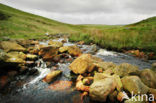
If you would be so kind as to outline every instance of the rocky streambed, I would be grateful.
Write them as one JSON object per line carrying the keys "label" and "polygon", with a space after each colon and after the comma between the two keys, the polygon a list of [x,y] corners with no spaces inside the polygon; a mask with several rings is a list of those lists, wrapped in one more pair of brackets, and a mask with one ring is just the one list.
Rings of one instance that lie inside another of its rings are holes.
{"label": "rocky streambed", "polygon": [[[147,94],[148,100],[146,98],[138,103],[151,102],[149,99],[153,100],[150,94],[153,94],[155,100],[156,94],[156,76],[155,69],[156,65],[154,59],[153,61],[147,60],[145,61],[132,56],[127,54],[110,51],[100,48],[94,44],[90,45],[86,45],[82,42],[74,43],[68,42],[68,38],[58,38],[58,39],[38,41],[36,40],[27,40],[5,41],[0,42],[0,73],[0,103],[90,103],[105,102],[116,103],[121,102],[132,103],[134,102],[130,101],[132,91],[136,96],[136,98],[142,94]],[[126,97],[128,97],[128,101]]]}

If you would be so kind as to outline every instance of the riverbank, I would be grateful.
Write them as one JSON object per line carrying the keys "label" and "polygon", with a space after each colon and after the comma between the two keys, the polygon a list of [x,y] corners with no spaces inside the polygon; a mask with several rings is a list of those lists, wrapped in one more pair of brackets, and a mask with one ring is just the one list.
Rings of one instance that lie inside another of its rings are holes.
{"label": "riverbank", "polygon": [[[40,41],[36,40],[24,40],[4,41],[0,42],[1,47],[0,56],[1,68],[0,83],[1,91],[0,95],[1,95],[0,101],[3,103],[7,102],[16,103],[24,102],[25,103],[31,102],[32,103],[48,103],[52,101],[55,103],[74,103],[72,102],[83,103],[114,102],[115,103],[119,102],[128,101],[125,99],[122,100],[124,91],[128,96],[131,91],[134,91],[132,87],[136,87],[135,93],[140,92],[149,95],[148,93],[153,94],[155,93],[156,86],[155,81],[155,72],[154,70],[155,66],[151,67],[152,63],[151,61],[145,61],[126,54],[110,51],[100,48],[96,44],[87,45],[82,42],[72,43],[73,42],[68,42],[68,38],[64,37],[66,38],[61,38],[49,40],[44,40]],[[132,79],[134,79],[138,82],[133,82]],[[123,82],[128,80],[130,83]],[[152,69],[148,69],[146,68],[154,68]]]}

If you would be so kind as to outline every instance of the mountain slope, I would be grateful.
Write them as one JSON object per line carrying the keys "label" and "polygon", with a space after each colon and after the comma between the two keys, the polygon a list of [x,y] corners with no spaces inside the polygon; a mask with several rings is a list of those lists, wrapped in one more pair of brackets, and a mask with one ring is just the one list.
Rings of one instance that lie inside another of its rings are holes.
{"label": "mountain slope", "polygon": [[67,24],[52,20],[39,16],[24,12],[13,8],[2,4],[0,4],[0,36],[2,37],[6,36],[5,37],[20,38],[37,38],[41,36],[41,37],[47,32],[51,33],[49,34],[64,33],[72,33],[77,31],[78,29],[73,26],[74,25]]}
{"label": "mountain slope", "polygon": [[[122,49],[127,50],[133,49],[137,49],[145,51],[155,52],[156,55],[156,17],[152,17],[133,24],[127,25],[110,26],[104,25],[94,25],[88,26],[84,28],[84,32],[82,32],[76,35],[72,35],[70,38],[70,40],[77,41],[83,40],[87,42],[88,43],[92,42],[97,44],[105,48],[110,49],[117,50],[121,51]],[[88,30],[85,30],[86,29]]]}

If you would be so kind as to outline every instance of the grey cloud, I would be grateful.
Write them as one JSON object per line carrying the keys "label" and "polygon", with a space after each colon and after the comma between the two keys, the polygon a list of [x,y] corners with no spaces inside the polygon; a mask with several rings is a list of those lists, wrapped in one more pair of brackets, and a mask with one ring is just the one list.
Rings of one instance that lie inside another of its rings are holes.
{"label": "grey cloud", "polygon": [[155,3],[156,5],[156,0],[1,0],[0,2],[25,11],[39,15],[53,19],[63,22],[75,24],[127,24],[139,21],[143,19],[145,19],[152,16],[156,16],[156,8]]}
{"label": "grey cloud", "polygon": [[125,0],[125,5],[124,6],[127,10],[128,11],[129,11],[142,14],[149,14],[156,13],[156,0],[127,0],[126,2]]}
{"label": "grey cloud", "polygon": [[42,10],[53,12],[68,13],[76,13],[74,12],[81,13],[85,13],[102,12],[114,12],[118,10],[117,8],[117,4],[116,0],[115,1],[109,0],[46,0],[48,1],[44,0],[6,0],[20,6],[21,4],[26,7],[29,8],[37,9]]}

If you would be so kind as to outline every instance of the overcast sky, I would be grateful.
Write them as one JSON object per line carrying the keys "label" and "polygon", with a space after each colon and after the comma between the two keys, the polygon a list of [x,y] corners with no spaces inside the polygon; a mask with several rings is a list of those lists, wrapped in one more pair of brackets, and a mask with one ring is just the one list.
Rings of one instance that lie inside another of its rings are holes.
{"label": "overcast sky", "polygon": [[0,0],[0,3],[2,3],[13,7],[21,10],[36,14],[53,19],[63,22],[67,23],[76,24],[114,24],[112,25],[119,24],[127,24],[139,21],[143,19],[145,19],[149,17],[156,16],[156,0]]}

